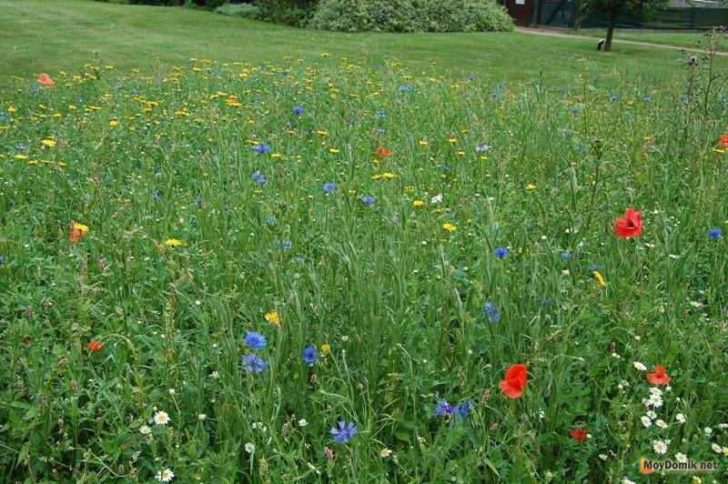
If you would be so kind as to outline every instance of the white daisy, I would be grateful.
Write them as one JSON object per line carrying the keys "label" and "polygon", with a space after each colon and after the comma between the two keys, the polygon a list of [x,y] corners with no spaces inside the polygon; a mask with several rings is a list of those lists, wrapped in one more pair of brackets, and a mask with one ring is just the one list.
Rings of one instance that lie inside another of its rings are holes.
{"label": "white daisy", "polygon": [[678,413],[675,417],[676,421],[682,424],[684,424],[686,421],[687,420],[684,414],[680,413]]}
{"label": "white daisy", "polygon": [[667,428],[668,427],[667,423],[663,420],[661,419],[659,419],[655,421],[655,425],[660,428],[663,429]]}
{"label": "white daisy", "polygon": [[723,450],[721,446],[715,443],[712,443],[711,445],[711,449],[715,452],[719,454],[723,454]]}
{"label": "white daisy", "polygon": [[[169,416],[166,412],[162,411],[158,411],[154,414],[153,419],[154,423],[158,425],[167,425],[171,420]],[[164,481],[167,482],[169,481]]]}
{"label": "white daisy", "polygon": [[150,427],[147,425],[143,425],[139,428],[139,432],[144,435],[149,435],[152,431],[151,427]]}
{"label": "white daisy", "polygon": [[247,442],[244,447],[246,452],[250,454],[252,454],[255,450],[255,445],[251,442]]}
{"label": "white daisy", "polygon": [[634,368],[639,371],[646,371],[647,369],[647,368],[643,363],[635,361],[633,364]]}
{"label": "white daisy", "polygon": [[655,419],[657,418],[657,414],[654,411],[650,410],[651,411],[647,411],[646,414],[649,418],[654,420]]}
{"label": "white daisy", "polygon": [[675,456],[675,460],[680,463],[686,463],[688,460],[687,456],[685,454],[681,453],[676,453]]}
{"label": "white daisy", "polygon": [[626,477],[624,477],[621,482],[621,484],[636,484],[635,482]]}
{"label": "white daisy", "polygon": [[431,203],[434,204],[441,203],[443,200],[443,195],[441,194],[437,194],[431,198]]}
{"label": "white daisy", "polygon": [[300,427],[304,427],[308,425],[308,423],[306,419],[302,419],[298,420],[298,426]]}
{"label": "white daisy", "polygon": [[666,442],[662,440],[657,440],[653,441],[653,448],[656,453],[662,455],[666,454],[668,450],[668,446]]}
{"label": "white daisy", "polygon": [[643,415],[641,418],[641,421],[644,427],[648,428],[652,425],[652,421],[651,420],[647,415]]}
{"label": "white daisy", "polygon": [[710,438],[713,432],[712,428],[708,427],[705,427],[704,429],[704,433],[706,437]]}
{"label": "white daisy", "polygon": [[165,483],[170,482],[175,478],[175,474],[174,473],[171,469],[168,468],[158,472],[157,471],[156,478],[159,482],[163,482]]}

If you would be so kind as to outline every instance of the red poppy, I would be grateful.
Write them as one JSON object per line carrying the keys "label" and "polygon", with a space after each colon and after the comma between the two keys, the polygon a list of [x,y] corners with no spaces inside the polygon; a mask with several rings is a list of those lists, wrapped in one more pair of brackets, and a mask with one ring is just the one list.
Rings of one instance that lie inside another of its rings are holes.
{"label": "red poppy", "polygon": [[93,352],[97,352],[102,350],[104,346],[104,344],[100,341],[97,340],[93,340],[88,343],[87,347],[88,351]]}
{"label": "red poppy", "polygon": [[587,438],[587,431],[583,428],[575,428],[570,431],[571,438],[572,437],[575,441],[580,442],[585,441]]}
{"label": "red poppy", "polygon": [[719,137],[718,145],[722,148],[728,148],[728,134],[724,134]]}
{"label": "red poppy", "polygon": [[646,377],[649,383],[655,385],[668,385],[671,381],[671,377],[668,376],[666,369],[663,365],[656,365],[653,372],[646,375]]}
{"label": "red poppy", "polygon": [[527,365],[523,364],[514,364],[507,369],[503,380],[499,384],[499,386],[505,395],[509,398],[513,399],[520,398],[524,390],[528,380],[527,369]]}
{"label": "red poppy", "polygon": [[52,86],[56,83],[53,80],[49,75],[45,73],[41,73],[39,76],[37,81],[41,84],[47,86]]}
{"label": "red poppy", "polygon": [[376,150],[376,155],[381,158],[387,157],[391,156],[392,153],[393,152],[385,147],[381,146]]}
{"label": "red poppy", "polygon": [[615,225],[615,232],[618,237],[623,238],[627,238],[639,236],[642,234],[643,224],[641,213],[633,208],[627,208],[624,217],[617,218]]}

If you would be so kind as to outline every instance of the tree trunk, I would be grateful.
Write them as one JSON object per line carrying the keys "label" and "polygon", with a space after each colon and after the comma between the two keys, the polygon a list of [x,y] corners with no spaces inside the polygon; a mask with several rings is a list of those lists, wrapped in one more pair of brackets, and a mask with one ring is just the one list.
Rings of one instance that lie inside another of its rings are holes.
{"label": "tree trunk", "polygon": [[616,22],[617,14],[617,9],[611,9],[609,13],[609,21],[607,33],[605,42],[603,50],[608,52],[611,51],[612,41]]}

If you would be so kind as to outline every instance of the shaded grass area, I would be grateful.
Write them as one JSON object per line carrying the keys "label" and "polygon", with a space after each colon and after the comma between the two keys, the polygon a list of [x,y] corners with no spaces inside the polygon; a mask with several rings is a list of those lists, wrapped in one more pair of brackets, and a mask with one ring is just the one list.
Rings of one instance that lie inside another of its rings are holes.
{"label": "shaded grass area", "polygon": [[578,39],[538,38],[517,33],[453,34],[346,34],[303,30],[217,15],[208,12],[179,8],[115,5],[80,0],[26,1],[0,0],[0,14],[5,20],[0,36],[0,64],[8,67],[0,73],[0,86],[10,86],[14,77],[31,77],[42,71],[51,73],[61,70],[77,71],[86,63],[112,64],[120,69],[138,68],[146,72],[156,72],[187,61],[191,58],[211,58],[221,62],[241,61],[254,63],[307,62],[328,56],[332,59],[348,58],[375,67],[398,58],[407,67],[425,75],[446,74],[457,77],[471,74],[493,80],[523,81],[533,79],[542,74],[546,82],[561,83],[580,75],[595,76],[617,72],[629,77],[637,75],[655,79],[670,78],[681,61],[680,53],[635,46],[621,46],[618,53],[607,55],[594,51],[592,41]]}
{"label": "shaded grass area", "polygon": [[[647,30],[623,30],[617,29],[615,32],[615,40],[627,40],[654,43],[691,48],[705,48],[708,41],[708,36],[706,32],[697,32],[693,31],[683,32],[671,32]],[[604,37],[606,33],[605,29],[595,29],[564,30],[567,33],[581,35],[586,35],[598,38]],[[721,51],[728,51],[728,36],[723,35],[718,37],[717,49]]]}

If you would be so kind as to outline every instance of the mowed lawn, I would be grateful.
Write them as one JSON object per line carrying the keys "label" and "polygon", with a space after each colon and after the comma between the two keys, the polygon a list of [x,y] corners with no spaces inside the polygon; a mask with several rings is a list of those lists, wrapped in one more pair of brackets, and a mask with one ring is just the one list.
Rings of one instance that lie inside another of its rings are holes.
{"label": "mowed lawn", "polygon": [[594,76],[617,73],[632,78],[636,76],[662,80],[682,74],[681,54],[675,51],[617,44],[612,54],[597,53],[593,42],[584,39],[544,38],[517,33],[451,34],[389,34],[361,33],[347,34],[311,31],[222,16],[203,11],[179,8],[116,5],[82,0],[0,0],[0,17],[4,20],[0,33],[0,66],[0,87],[9,87],[14,77],[31,78],[39,72],[78,71],[85,63],[108,64],[122,70],[136,68],[152,72],[186,62],[191,58],[210,58],[220,62],[276,63],[319,60],[326,56],[333,61],[344,57],[376,67],[394,59],[426,75],[435,73],[456,76],[476,75],[485,79],[515,81],[531,80],[542,76],[546,83],[569,82],[577,75]]}

